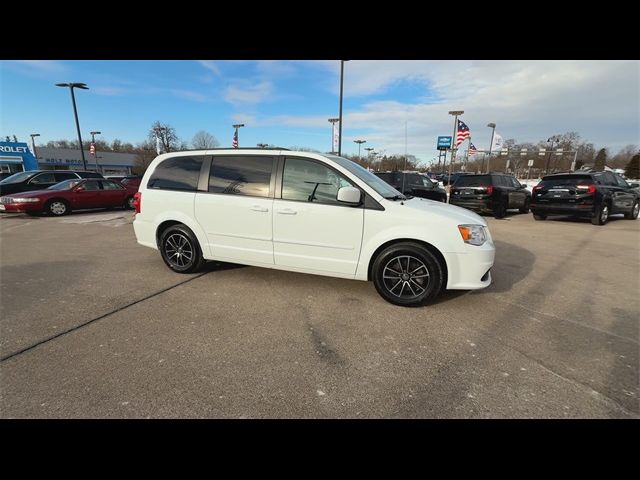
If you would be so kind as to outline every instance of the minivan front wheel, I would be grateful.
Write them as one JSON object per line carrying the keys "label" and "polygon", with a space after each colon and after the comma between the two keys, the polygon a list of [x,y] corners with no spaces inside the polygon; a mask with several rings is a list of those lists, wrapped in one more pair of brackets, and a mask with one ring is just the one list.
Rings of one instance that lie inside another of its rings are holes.
{"label": "minivan front wheel", "polygon": [[183,225],[175,225],[166,229],[162,234],[160,240],[160,250],[163,260],[168,267],[174,271],[180,273],[194,273],[200,270],[205,263],[197,239],[191,230],[187,227]]}
{"label": "minivan front wheel", "polygon": [[443,268],[438,259],[429,250],[418,244],[408,242],[404,242],[389,246],[379,254],[374,262],[372,270],[373,281],[377,291],[384,299],[392,304],[409,307],[416,307],[425,305],[435,298],[443,287],[444,279],[444,273]]}

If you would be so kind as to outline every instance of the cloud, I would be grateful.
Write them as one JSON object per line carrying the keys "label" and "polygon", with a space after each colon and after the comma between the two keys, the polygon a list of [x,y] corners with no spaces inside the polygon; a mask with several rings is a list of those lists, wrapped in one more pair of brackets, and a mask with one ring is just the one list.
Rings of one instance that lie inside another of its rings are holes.
{"label": "cloud", "polygon": [[199,102],[203,102],[207,100],[207,96],[195,91],[180,89],[167,89],[168,92],[177,97],[185,99]]}
{"label": "cloud", "polygon": [[226,89],[224,96],[226,101],[235,105],[242,104],[257,104],[272,98],[273,85],[267,81],[263,81],[254,85],[246,85],[248,82],[241,82],[243,86],[231,85]]}
{"label": "cloud", "polygon": [[105,86],[103,87],[95,87],[91,88],[92,92],[97,93],[95,94],[106,96],[122,96],[132,92],[128,89],[120,87]]}
{"label": "cloud", "polygon": [[218,76],[222,76],[219,68],[215,63],[213,60],[198,60],[198,63],[208,70],[212,72]]}

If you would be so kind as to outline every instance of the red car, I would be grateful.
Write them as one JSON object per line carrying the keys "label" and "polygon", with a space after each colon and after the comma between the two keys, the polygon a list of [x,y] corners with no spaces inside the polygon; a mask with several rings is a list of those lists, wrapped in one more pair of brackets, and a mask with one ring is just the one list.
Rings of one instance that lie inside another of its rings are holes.
{"label": "red car", "polygon": [[71,179],[56,184],[46,189],[12,194],[0,197],[0,212],[13,213],[26,213],[31,214],[48,213],[55,216],[67,215],[71,210],[82,209],[120,207],[133,208],[133,197],[138,188],[128,188],[115,181],[100,179]]}

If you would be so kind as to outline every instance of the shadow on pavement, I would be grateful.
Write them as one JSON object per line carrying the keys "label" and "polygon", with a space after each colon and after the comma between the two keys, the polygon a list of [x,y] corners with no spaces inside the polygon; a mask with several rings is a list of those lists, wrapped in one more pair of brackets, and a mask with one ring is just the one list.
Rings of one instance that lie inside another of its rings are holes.
{"label": "shadow on pavement", "polygon": [[492,280],[492,284],[486,289],[474,291],[475,294],[503,292],[511,290],[512,286],[527,277],[533,267],[536,257],[531,251],[516,245],[502,241],[494,241],[496,250],[496,255],[494,265],[491,270]]}

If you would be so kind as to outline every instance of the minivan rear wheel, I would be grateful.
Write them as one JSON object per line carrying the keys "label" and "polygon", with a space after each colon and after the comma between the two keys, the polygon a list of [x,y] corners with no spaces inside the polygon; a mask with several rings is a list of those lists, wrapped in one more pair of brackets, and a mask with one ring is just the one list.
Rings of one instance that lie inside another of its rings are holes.
{"label": "minivan rear wheel", "polygon": [[200,270],[205,262],[198,242],[192,231],[184,225],[180,224],[171,226],[161,234],[159,247],[163,260],[168,267],[172,270],[179,273],[194,273]]}
{"label": "minivan rear wheel", "polygon": [[389,246],[378,255],[373,264],[372,273],[374,285],[379,294],[387,301],[393,304],[408,307],[416,307],[425,305],[435,298],[442,289],[444,281],[444,271],[443,267],[433,253],[419,244],[408,242],[403,242]]}

